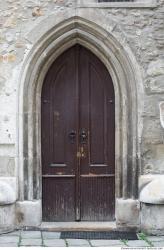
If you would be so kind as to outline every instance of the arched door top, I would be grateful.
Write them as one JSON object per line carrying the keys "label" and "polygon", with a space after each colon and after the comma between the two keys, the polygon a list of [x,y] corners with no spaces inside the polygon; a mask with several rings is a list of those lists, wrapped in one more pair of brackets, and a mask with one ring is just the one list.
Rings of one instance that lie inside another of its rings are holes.
{"label": "arched door top", "polygon": [[115,101],[113,83],[108,71],[99,59],[92,53],[82,46],[77,44],[70,48],[57,58],[50,68],[45,78],[42,90],[41,103],[41,137],[42,159],[42,187],[43,221],[111,221],[115,220]]}

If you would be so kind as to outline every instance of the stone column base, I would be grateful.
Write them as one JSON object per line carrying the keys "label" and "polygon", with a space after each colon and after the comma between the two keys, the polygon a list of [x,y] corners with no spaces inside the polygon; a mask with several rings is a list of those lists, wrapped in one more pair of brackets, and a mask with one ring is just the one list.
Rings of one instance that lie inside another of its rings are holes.
{"label": "stone column base", "polygon": [[34,201],[18,201],[16,204],[16,222],[17,226],[37,227],[40,226],[42,218],[41,200],[36,200]]}
{"label": "stone column base", "polygon": [[123,230],[131,229],[134,230],[138,230],[140,227],[140,203],[138,200],[128,199],[117,199],[116,202],[116,218],[117,228],[121,228]]}
{"label": "stone column base", "polygon": [[142,206],[141,215],[141,230],[147,234],[156,235],[164,235],[164,205],[148,204],[142,203],[141,208]]}
{"label": "stone column base", "polygon": [[15,228],[15,204],[11,204],[11,205],[0,206],[0,233],[4,233],[6,232],[13,231]]}
{"label": "stone column base", "polygon": [[[139,214],[140,210],[140,204],[138,200],[129,199],[123,200],[125,199],[117,199],[116,202],[116,218],[117,228],[121,228],[123,230],[131,229],[134,230],[138,230],[140,227],[140,218]],[[42,211],[41,200],[37,200],[35,201],[21,201],[23,202],[18,201],[16,204],[16,222],[17,226],[32,227],[38,227],[41,225],[42,219]]]}

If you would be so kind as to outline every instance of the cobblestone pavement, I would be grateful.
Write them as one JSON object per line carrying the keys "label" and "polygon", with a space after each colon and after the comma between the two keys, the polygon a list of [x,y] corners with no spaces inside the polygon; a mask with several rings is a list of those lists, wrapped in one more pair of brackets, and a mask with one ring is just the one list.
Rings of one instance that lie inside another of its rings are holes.
{"label": "cobblestone pavement", "polygon": [[136,240],[132,241],[132,240],[127,241],[115,240],[96,240],[74,239],[60,239],[60,232],[51,232],[31,231],[15,231],[13,232],[0,235],[0,247],[16,247],[31,246],[52,247],[128,247],[126,246],[133,247],[148,247],[152,246],[157,247],[164,247],[164,236],[150,236],[145,239],[147,240]]}

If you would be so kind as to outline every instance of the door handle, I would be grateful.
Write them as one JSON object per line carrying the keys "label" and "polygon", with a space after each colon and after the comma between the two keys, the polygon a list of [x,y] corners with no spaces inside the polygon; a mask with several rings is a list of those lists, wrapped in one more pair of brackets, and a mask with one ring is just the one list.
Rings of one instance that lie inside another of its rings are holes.
{"label": "door handle", "polygon": [[69,134],[69,140],[71,144],[75,143],[76,135],[76,131],[72,130]]}
{"label": "door handle", "polygon": [[80,133],[80,144],[86,144],[87,142],[87,136],[88,138],[87,133],[85,129],[82,129]]}

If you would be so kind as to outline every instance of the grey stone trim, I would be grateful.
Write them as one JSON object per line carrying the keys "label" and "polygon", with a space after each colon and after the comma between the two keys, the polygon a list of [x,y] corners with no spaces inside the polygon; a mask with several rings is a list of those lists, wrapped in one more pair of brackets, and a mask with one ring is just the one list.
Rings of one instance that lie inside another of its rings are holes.
{"label": "grey stone trim", "polygon": [[141,211],[141,227],[144,233],[145,232],[146,234],[159,235],[164,235],[164,215],[163,217],[164,211],[164,205],[158,205],[141,203],[142,208]]}
{"label": "grey stone trim", "polygon": [[0,233],[5,232],[12,231],[15,227],[15,204],[9,204],[11,205],[0,206]]}
{"label": "grey stone trim", "polygon": [[160,175],[156,174],[157,175],[142,175],[140,176],[139,185],[139,189],[140,193],[139,198],[140,202],[144,203],[155,204],[163,204],[164,206],[164,175]]}
{"label": "grey stone trim", "polygon": [[140,215],[139,217],[140,211],[140,203],[138,200],[128,199],[117,199],[116,202],[116,217],[117,227],[124,228],[131,228],[135,229],[139,228],[140,224]]}
{"label": "grey stone trim", "polygon": [[159,104],[160,116],[160,120],[162,128],[164,128],[164,102],[160,102]]}
{"label": "grey stone trim", "polygon": [[14,204],[16,202],[17,196],[17,188],[16,177],[0,177],[0,206]]}
{"label": "grey stone trim", "polygon": [[35,200],[37,201],[29,201],[17,202],[16,205],[16,225],[20,226],[24,226],[37,227],[41,224],[42,218],[42,204],[40,200]]}
{"label": "grey stone trim", "polygon": [[[113,80],[115,90],[116,102],[116,150],[116,197],[133,198],[138,196],[138,173],[140,166],[140,145],[138,139],[141,135],[142,121],[140,114],[142,103],[143,88],[140,70],[133,54],[120,33],[120,37],[114,37],[112,30],[105,30],[102,28],[104,21],[100,13],[95,14],[93,10],[87,10],[80,9],[78,10],[65,11],[63,15],[51,16],[41,22],[33,29],[31,33],[27,34],[28,40],[32,45],[29,51],[27,51],[26,58],[23,63],[18,94],[18,122],[19,132],[18,136],[19,140],[18,150],[19,156],[19,200],[29,200],[41,199],[42,195],[41,188],[41,166],[40,109],[41,90],[45,75],[53,61],[62,53],[67,49],[77,43],[81,44],[92,51],[106,66]],[[138,95],[141,101],[138,104]]]}

